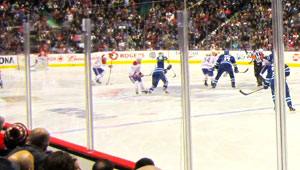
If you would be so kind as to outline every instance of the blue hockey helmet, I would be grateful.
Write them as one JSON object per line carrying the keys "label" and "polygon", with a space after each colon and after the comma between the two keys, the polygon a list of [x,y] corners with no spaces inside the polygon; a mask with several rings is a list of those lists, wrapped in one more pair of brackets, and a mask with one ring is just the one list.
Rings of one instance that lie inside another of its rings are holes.
{"label": "blue hockey helmet", "polygon": [[273,53],[267,56],[264,56],[264,59],[271,63],[273,63],[274,56]]}
{"label": "blue hockey helmet", "polygon": [[227,49],[225,49],[224,52],[225,55],[228,55],[229,54],[229,50]]}

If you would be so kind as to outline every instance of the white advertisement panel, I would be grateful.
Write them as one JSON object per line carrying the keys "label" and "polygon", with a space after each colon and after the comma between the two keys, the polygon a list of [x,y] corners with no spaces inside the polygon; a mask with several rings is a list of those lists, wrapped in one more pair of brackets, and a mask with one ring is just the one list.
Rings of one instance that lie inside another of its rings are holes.
{"label": "white advertisement panel", "polygon": [[[119,51],[100,52],[92,53],[92,62],[93,62],[100,57],[106,57],[108,62],[112,62],[114,64],[129,64],[137,58],[141,58],[144,63],[154,63],[157,56],[159,52],[161,52],[168,57],[171,63],[180,63],[180,51],[176,51],[174,50],[170,51],[164,50],[166,51],[125,51],[117,52]],[[80,66],[84,64],[84,54],[48,54],[48,62],[49,66]],[[25,57],[22,55],[2,55],[0,58],[0,68],[7,68],[18,67],[18,65],[22,65],[25,61]],[[291,66],[300,67],[300,52],[285,52],[285,62]],[[250,56],[244,51],[230,51],[230,54],[234,56],[237,60],[237,64],[248,64],[251,60]],[[212,51],[206,51],[194,50],[189,52],[189,59],[191,63],[200,63],[202,59],[206,54]],[[37,54],[32,54],[30,59],[34,60]],[[271,51],[265,51],[263,55],[269,55]],[[222,51],[215,51],[220,55],[224,52]]]}

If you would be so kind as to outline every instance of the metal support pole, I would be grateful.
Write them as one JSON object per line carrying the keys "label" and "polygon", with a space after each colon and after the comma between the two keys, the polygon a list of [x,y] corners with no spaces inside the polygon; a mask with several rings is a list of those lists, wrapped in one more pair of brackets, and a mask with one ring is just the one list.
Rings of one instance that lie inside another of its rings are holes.
{"label": "metal support pole", "polygon": [[92,95],[91,76],[91,19],[83,19],[84,42],[85,56],[85,78],[86,98],[86,115],[87,135],[87,141],[88,149],[93,150],[94,150],[94,142],[93,123],[93,108]]}
{"label": "metal support pole", "polygon": [[23,22],[24,34],[24,45],[25,63],[25,68],[26,86],[26,105],[27,113],[26,111],[27,119],[27,128],[30,130],[32,130],[32,109],[31,90],[31,82],[30,63],[30,37],[29,39],[30,33],[30,27],[29,22],[25,22],[24,24]]}
{"label": "metal support pole", "polygon": [[185,11],[177,11],[178,24],[179,46],[180,51],[181,55],[181,95],[183,118],[183,132],[184,154],[184,170],[192,170],[192,156],[191,131],[191,114],[190,107],[191,109],[190,102],[190,89],[189,70],[188,49],[188,34],[187,29],[188,25],[187,12]]}
{"label": "metal support pole", "polygon": [[284,50],[283,31],[282,8],[282,0],[272,0],[272,16],[273,36],[274,58],[275,84],[275,101],[276,121],[277,143],[277,170],[287,170],[287,166],[286,133],[286,128],[285,105],[285,73]]}

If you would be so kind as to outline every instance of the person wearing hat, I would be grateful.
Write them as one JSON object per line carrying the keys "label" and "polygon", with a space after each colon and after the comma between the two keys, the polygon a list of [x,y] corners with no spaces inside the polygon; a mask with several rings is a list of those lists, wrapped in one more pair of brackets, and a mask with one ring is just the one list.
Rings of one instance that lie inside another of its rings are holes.
{"label": "person wearing hat", "polygon": [[5,156],[11,151],[18,146],[21,146],[25,144],[27,136],[28,136],[28,131],[26,127],[26,126],[21,123],[15,123],[11,125],[5,130],[4,134],[0,134],[0,154],[1,156]]}
{"label": "person wearing hat", "polygon": [[10,156],[15,153],[22,150],[26,150],[30,152],[33,155],[34,159],[34,169],[37,170],[38,170],[43,161],[44,161],[49,154],[47,150],[47,148],[49,145],[50,139],[50,135],[48,131],[46,129],[42,128],[37,128],[33,129],[26,140],[26,143],[22,146],[21,147],[19,146],[10,152],[8,156]]}

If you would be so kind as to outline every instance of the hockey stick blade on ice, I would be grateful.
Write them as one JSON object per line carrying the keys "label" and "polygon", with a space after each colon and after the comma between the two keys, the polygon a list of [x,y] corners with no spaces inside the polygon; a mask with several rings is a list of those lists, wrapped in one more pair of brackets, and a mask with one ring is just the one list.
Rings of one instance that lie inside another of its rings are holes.
{"label": "hockey stick blade on ice", "polygon": [[253,93],[257,92],[265,88],[260,88],[258,89],[257,89],[253,91],[248,93],[244,92],[241,90],[239,90],[240,93],[244,95],[249,95]]}
{"label": "hockey stick blade on ice", "polygon": [[247,68],[246,70],[242,72],[237,72],[240,73],[245,73],[250,69]]}

